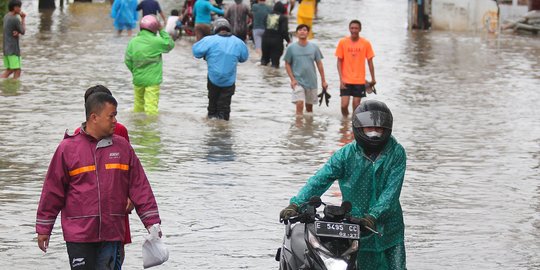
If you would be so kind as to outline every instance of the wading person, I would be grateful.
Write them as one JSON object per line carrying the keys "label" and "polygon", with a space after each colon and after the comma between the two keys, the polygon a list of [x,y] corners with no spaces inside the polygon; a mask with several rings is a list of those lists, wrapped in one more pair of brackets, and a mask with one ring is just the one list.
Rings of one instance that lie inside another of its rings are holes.
{"label": "wading person", "polygon": [[6,70],[1,75],[2,78],[8,78],[12,73],[14,79],[18,79],[21,74],[21,57],[19,41],[19,37],[25,34],[25,20],[26,14],[20,10],[22,4],[20,0],[11,0],[8,4],[8,8],[9,12],[3,17],[3,59]]}
{"label": "wading person", "polygon": [[376,84],[373,60],[374,54],[370,42],[366,39],[359,36],[361,29],[361,23],[357,20],[352,20],[349,24],[350,36],[341,39],[338,44],[335,54],[337,58],[337,67],[340,79],[341,112],[344,117],[350,113],[348,109],[351,95],[353,97],[352,108],[353,112],[360,103],[362,97],[366,97],[366,82],[365,77],[366,75],[365,64],[367,60],[371,76],[371,86]]}
{"label": "wading person", "polygon": [[324,70],[322,62],[323,57],[318,46],[311,42],[308,42],[307,38],[310,30],[308,26],[302,24],[297,26],[296,31],[298,42],[294,43],[287,48],[284,58],[286,70],[291,82],[290,83],[292,90],[292,102],[296,104],[296,115],[303,115],[304,103],[307,112],[313,112],[313,105],[318,101],[317,92],[317,76],[315,68],[315,63],[319,71],[323,88],[326,89],[328,85],[325,79]]}
{"label": "wading person", "polygon": [[[359,218],[361,227],[366,236],[360,239],[360,249],[358,253],[357,262],[358,269],[378,270],[389,269],[406,269],[406,259],[404,241],[404,228],[403,215],[399,199],[406,168],[406,154],[404,149],[392,135],[393,118],[391,112],[383,102],[372,100],[368,100],[361,103],[352,116],[353,133],[355,141],[346,145],[334,153],[322,168],[308,180],[305,186],[301,188],[297,195],[290,200],[290,205],[280,212],[280,218],[285,219],[297,215],[299,205],[308,201],[313,196],[320,196],[331,186],[334,181],[338,180],[343,199],[352,203],[352,216]],[[365,226],[378,231],[382,236],[380,237],[370,233]]]}
{"label": "wading person", "polygon": [[193,14],[195,19],[194,22],[195,23],[194,30],[196,38],[196,42],[200,40],[204,37],[210,35],[212,31],[212,18],[211,13],[213,12],[220,15],[224,15],[224,11],[218,8],[213,6],[208,0],[196,0],[193,10]]}
{"label": "wading person", "polygon": [[138,13],[136,9],[137,7],[137,0],[115,0],[111,8],[111,16],[114,20],[114,26],[117,31],[118,36],[120,36],[122,31],[126,29],[128,36],[132,36],[132,31],[136,26],[138,18]]}
{"label": "wading person", "polygon": [[136,9],[137,11],[142,10],[142,16],[152,15],[156,16],[159,14],[165,24],[166,20],[166,19],[164,14],[161,8],[159,3],[155,0],[143,0],[137,5]]}
{"label": "wading person", "polygon": [[131,72],[133,77],[134,93],[134,112],[144,112],[148,115],[157,115],[160,91],[160,85],[162,82],[162,71],[163,67],[162,54],[167,53],[174,48],[174,41],[165,30],[161,29],[161,25],[154,15],[147,15],[141,19],[140,25],[141,31],[129,43],[125,55],[125,63],[127,67]]}
{"label": "wading person", "polygon": [[265,31],[262,38],[262,52],[261,65],[267,65],[271,61],[272,67],[279,68],[280,63],[280,59],[283,53],[284,48],[283,41],[286,41],[288,45],[290,41],[288,26],[288,19],[285,13],[285,8],[281,2],[276,2],[274,6],[272,14],[267,15],[265,26]]}
{"label": "wading person", "polygon": [[181,36],[182,24],[182,20],[179,16],[179,11],[175,9],[174,8],[171,12],[170,16],[168,17],[165,29],[169,34],[174,41],[175,41]]}
{"label": "wading person", "polygon": [[248,31],[248,21],[250,14],[249,8],[247,5],[243,4],[243,0],[235,0],[234,4],[230,5],[225,13],[224,18],[230,22],[231,28],[231,33],[240,39],[245,42],[247,37]]}
{"label": "wading person", "polygon": [[[298,25],[303,24],[308,26],[311,31],[309,33],[308,38],[311,39],[313,38],[313,20],[315,17],[317,9],[317,0],[304,0],[300,1],[296,0],[301,3],[298,6],[297,19],[297,23]],[[293,1],[293,5],[294,7],[294,3]]]}
{"label": "wading person", "polygon": [[231,99],[235,92],[236,84],[235,86],[237,68],[237,64],[244,62],[248,59],[248,50],[246,44],[231,33],[231,27],[227,20],[223,18],[219,18],[214,23],[214,35],[205,37],[193,45],[192,49],[193,55],[197,58],[204,58],[207,62],[208,69],[207,84],[209,104],[208,105],[208,119],[213,118],[229,120]]}
{"label": "wading person", "polygon": [[265,31],[265,24],[266,16],[272,12],[271,8],[265,4],[265,0],[258,0],[257,3],[253,4],[251,8],[251,15],[253,19],[252,29],[253,35],[253,39],[255,46],[256,51],[259,57],[261,56],[262,52],[262,37]]}
{"label": "wading person", "polygon": [[81,127],[81,131],[71,136],[66,134],[52,158],[44,183],[37,211],[36,226],[39,248],[46,252],[57,215],[61,212],[63,237],[66,243],[71,269],[120,269],[123,261],[121,246],[124,241],[125,230],[126,200],[131,199],[142,222],[146,228],[161,223],[156,202],[149,182],[139,160],[129,142],[123,138],[114,134],[117,110],[117,101],[110,95],[103,93],[95,93],[89,96],[85,104],[86,120]]}

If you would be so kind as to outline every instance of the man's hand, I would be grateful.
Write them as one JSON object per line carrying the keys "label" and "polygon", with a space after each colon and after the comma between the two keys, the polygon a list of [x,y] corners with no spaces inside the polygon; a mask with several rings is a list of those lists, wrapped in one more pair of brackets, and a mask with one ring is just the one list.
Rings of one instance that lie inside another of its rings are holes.
{"label": "man's hand", "polygon": [[298,206],[294,204],[290,204],[290,205],[283,209],[280,213],[280,219],[283,220],[287,220],[291,217],[298,215]]}
{"label": "man's hand", "polygon": [[376,83],[376,81],[373,77],[372,80],[370,83],[373,87]]}
{"label": "man's hand", "polygon": [[327,90],[328,87],[328,83],[326,81],[322,81],[322,88],[325,90]]}
{"label": "man's hand", "polygon": [[152,227],[156,226],[158,231],[158,235],[160,239],[162,237],[162,233],[161,229],[160,224],[154,224],[152,225],[151,225],[146,228],[150,234],[150,229],[151,231]]}
{"label": "man's hand", "polygon": [[131,214],[132,210],[134,209],[134,205],[130,199],[129,198],[127,199],[126,212],[127,214]]}
{"label": "man's hand", "polygon": [[294,79],[292,79],[290,84],[292,89],[295,90],[296,90],[297,84],[298,84],[296,80]]}
{"label": "man's hand", "polygon": [[19,14],[21,18],[21,19],[25,19],[26,15],[25,13],[21,11]]}
{"label": "man's hand", "polygon": [[46,252],[47,248],[48,248],[50,235],[44,235],[38,234],[38,245],[40,249],[44,252]]}
{"label": "man's hand", "polygon": [[[375,230],[377,229],[375,225],[375,218],[369,215],[365,215],[364,217],[359,220],[360,226],[369,228],[373,230]],[[365,228],[360,228],[361,230]]]}
{"label": "man's hand", "polygon": [[341,79],[340,82],[340,89],[345,89],[346,87],[345,88],[345,84]]}

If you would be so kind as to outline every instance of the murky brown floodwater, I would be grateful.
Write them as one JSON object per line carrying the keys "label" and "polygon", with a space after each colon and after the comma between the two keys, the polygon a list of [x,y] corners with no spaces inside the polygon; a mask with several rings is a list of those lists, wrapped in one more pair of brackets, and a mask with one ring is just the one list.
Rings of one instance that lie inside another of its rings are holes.
{"label": "murky brown floodwater", "polygon": [[[3,269],[67,269],[67,257],[58,220],[48,253],[44,255],[37,247],[34,232],[35,212],[48,163],[66,128],[72,130],[83,121],[83,93],[86,88],[97,83],[109,86],[120,103],[118,120],[127,126],[134,145],[147,171],[159,203],[171,259],[159,269],[277,269],[274,254],[281,241],[283,227],[278,222],[278,212],[305,181],[338,148],[351,139],[349,120],[343,120],[339,110],[337,89],[338,81],[333,52],[339,38],[347,34],[348,20],[358,17],[364,23],[363,35],[369,38],[374,46],[379,95],[374,97],[388,103],[395,117],[395,135],[408,151],[408,170],[401,198],[406,220],[406,241],[409,269],[540,269],[540,68],[540,38],[526,36],[439,32],[407,32],[406,27],[406,1],[367,0],[361,1],[322,0],[315,27],[316,39],[325,57],[324,62],[333,97],[331,107],[316,107],[314,115],[297,120],[290,102],[288,80],[285,71],[257,66],[255,55],[239,67],[236,94],[233,99],[231,122],[224,123],[205,120],[206,106],[206,65],[191,56],[191,41],[177,41],[175,49],[164,57],[164,75],[159,119],[152,121],[130,112],[133,100],[130,74],[122,62],[128,37],[115,38],[107,4],[72,4],[51,14],[37,12],[37,1],[25,2],[23,9],[28,12],[27,33],[22,39],[23,75],[20,84],[4,80],[0,86],[0,260]],[[142,264],[140,246],[145,232],[136,216],[132,214],[133,244],[128,246],[124,269],[140,269]],[[180,5],[168,0],[161,4],[167,11]]]}

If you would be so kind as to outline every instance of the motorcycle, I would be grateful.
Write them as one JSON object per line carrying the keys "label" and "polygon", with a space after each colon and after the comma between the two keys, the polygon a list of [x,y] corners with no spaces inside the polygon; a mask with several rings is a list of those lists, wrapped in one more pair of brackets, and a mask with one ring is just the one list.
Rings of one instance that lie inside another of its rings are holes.
{"label": "motorcycle", "polygon": [[[359,248],[359,242],[361,234],[369,228],[362,228],[358,219],[351,216],[352,204],[346,201],[339,206],[329,205],[323,203],[319,197],[312,197],[309,201],[299,206],[299,210],[300,214],[285,220],[279,220],[286,225],[285,230],[285,234],[282,246],[278,250],[275,258],[279,263],[279,270],[356,270],[356,259]],[[325,204],[322,218],[317,212],[317,208]],[[374,231],[372,232],[378,234],[378,232]]]}

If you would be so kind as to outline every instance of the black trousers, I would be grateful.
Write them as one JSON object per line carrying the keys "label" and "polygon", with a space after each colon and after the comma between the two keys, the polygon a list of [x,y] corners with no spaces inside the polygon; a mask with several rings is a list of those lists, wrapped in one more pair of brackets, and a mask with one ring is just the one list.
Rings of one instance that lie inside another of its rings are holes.
{"label": "black trousers", "polygon": [[232,96],[234,95],[235,89],[235,83],[231,86],[227,87],[220,87],[214,84],[208,79],[207,86],[209,103],[208,108],[208,118],[214,118],[226,120],[228,121],[230,116],[230,108]]}
{"label": "black trousers", "polygon": [[281,55],[282,55],[284,50],[283,39],[280,37],[274,37],[262,36],[262,52],[261,65],[267,65],[271,60],[272,67],[279,68]]}

